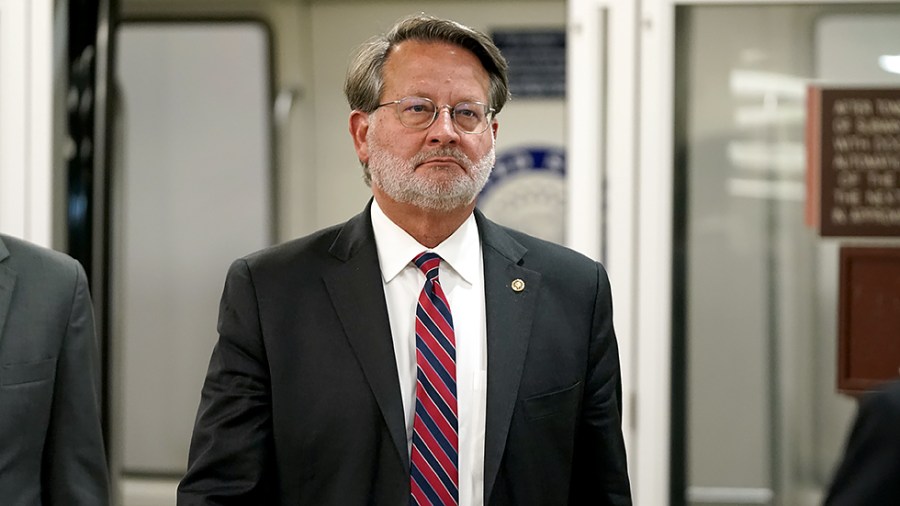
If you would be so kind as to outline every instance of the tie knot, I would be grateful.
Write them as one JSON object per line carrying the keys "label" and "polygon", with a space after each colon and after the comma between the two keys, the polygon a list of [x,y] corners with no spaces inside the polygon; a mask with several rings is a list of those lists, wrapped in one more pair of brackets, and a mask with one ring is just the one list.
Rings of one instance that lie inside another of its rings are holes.
{"label": "tie knot", "polygon": [[437,254],[433,252],[424,252],[415,257],[414,261],[418,268],[425,274],[427,279],[434,280],[438,275],[441,257]]}

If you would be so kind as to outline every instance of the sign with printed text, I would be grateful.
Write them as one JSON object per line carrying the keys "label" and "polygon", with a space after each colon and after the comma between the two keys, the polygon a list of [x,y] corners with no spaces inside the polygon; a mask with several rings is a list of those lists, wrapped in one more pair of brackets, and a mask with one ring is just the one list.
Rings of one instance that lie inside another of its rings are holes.
{"label": "sign with printed text", "polygon": [[563,28],[552,29],[497,29],[492,32],[492,38],[507,60],[509,65],[508,73],[510,89],[513,98],[561,98],[565,97],[566,33]]}
{"label": "sign with printed text", "polygon": [[818,228],[821,236],[900,236],[900,89],[871,89],[825,88],[811,86],[807,96],[807,224]]}

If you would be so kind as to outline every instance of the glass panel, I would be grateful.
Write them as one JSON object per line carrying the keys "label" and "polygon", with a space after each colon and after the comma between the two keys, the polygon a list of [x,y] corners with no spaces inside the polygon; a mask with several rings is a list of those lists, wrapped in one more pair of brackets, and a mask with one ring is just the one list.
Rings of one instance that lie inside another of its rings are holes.
{"label": "glass panel", "polygon": [[257,23],[153,23],[124,25],[119,31],[117,75],[122,88],[123,161],[116,185],[117,214],[114,253],[114,344],[117,348],[123,441],[122,466],[125,473],[180,476],[186,466],[188,446],[208,360],[217,336],[215,322],[225,273],[232,260],[271,243],[273,226],[270,96],[269,41],[265,28]]}
{"label": "glass panel", "polygon": [[[688,505],[767,504],[791,505],[818,504],[842,450],[854,402],[836,393],[837,240],[825,240],[804,226],[804,152],[805,86],[812,80],[871,85],[900,82],[900,76],[877,68],[879,53],[900,47],[900,7],[854,5],[689,6],[677,9],[676,164],[676,257],[676,305],[681,304],[673,350],[683,358],[684,390],[675,392],[675,412],[683,409],[686,434],[674,433],[673,438],[685,437],[683,468],[675,464],[672,483],[684,483]],[[683,497],[676,497],[672,504],[684,504]]]}

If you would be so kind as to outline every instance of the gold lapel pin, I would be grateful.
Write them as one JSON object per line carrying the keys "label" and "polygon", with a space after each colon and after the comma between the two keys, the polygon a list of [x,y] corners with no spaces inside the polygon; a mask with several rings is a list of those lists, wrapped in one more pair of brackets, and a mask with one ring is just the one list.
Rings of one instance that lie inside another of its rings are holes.
{"label": "gold lapel pin", "polygon": [[511,286],[512,290],[516,292],[522,292],[525,288],[525,282],[521,279],[516,279],[512,280]]}

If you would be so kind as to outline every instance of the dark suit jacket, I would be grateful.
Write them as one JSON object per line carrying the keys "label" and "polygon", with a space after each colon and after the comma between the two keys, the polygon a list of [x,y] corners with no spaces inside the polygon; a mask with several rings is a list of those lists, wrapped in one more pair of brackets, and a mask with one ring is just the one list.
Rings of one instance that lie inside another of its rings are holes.
{"label": "dark suit jacket", "polygon": [[900,381],[895,381],[883,389],[867,395],[861,402],[857,416],[847,442],[844,456],[832,481],[825,504],[831,506],[876,506],[900,504]]}
{"label": "dark suit jacket", "polygon": [[[409,501],[409,461],[400,389],[369,208],[349,222],[238,260],[230,267],[220,307],[219,340],[212,355],[191,443],[188,471],[179,487],[178,504],[357,505],[407,505]],[[610,287],[601,265],[567,249],[497,226],[475,211],[483,247],[487,334],[487,405],[484,481],[485,505],[631,504],[620,420],[621,390],[617,347],[612,325]],[[526,282],[523,292],[510,289],[515,278]]]}
{"label": "dark suit jacket", "polygon": [[76,261],[63,254],[0,235],[0,504],[8,506],[60,505],[71,506],[99,506],[108,504],[107,470],[101,432],[98,395],[99,372],[91,304],[84,271]]}

